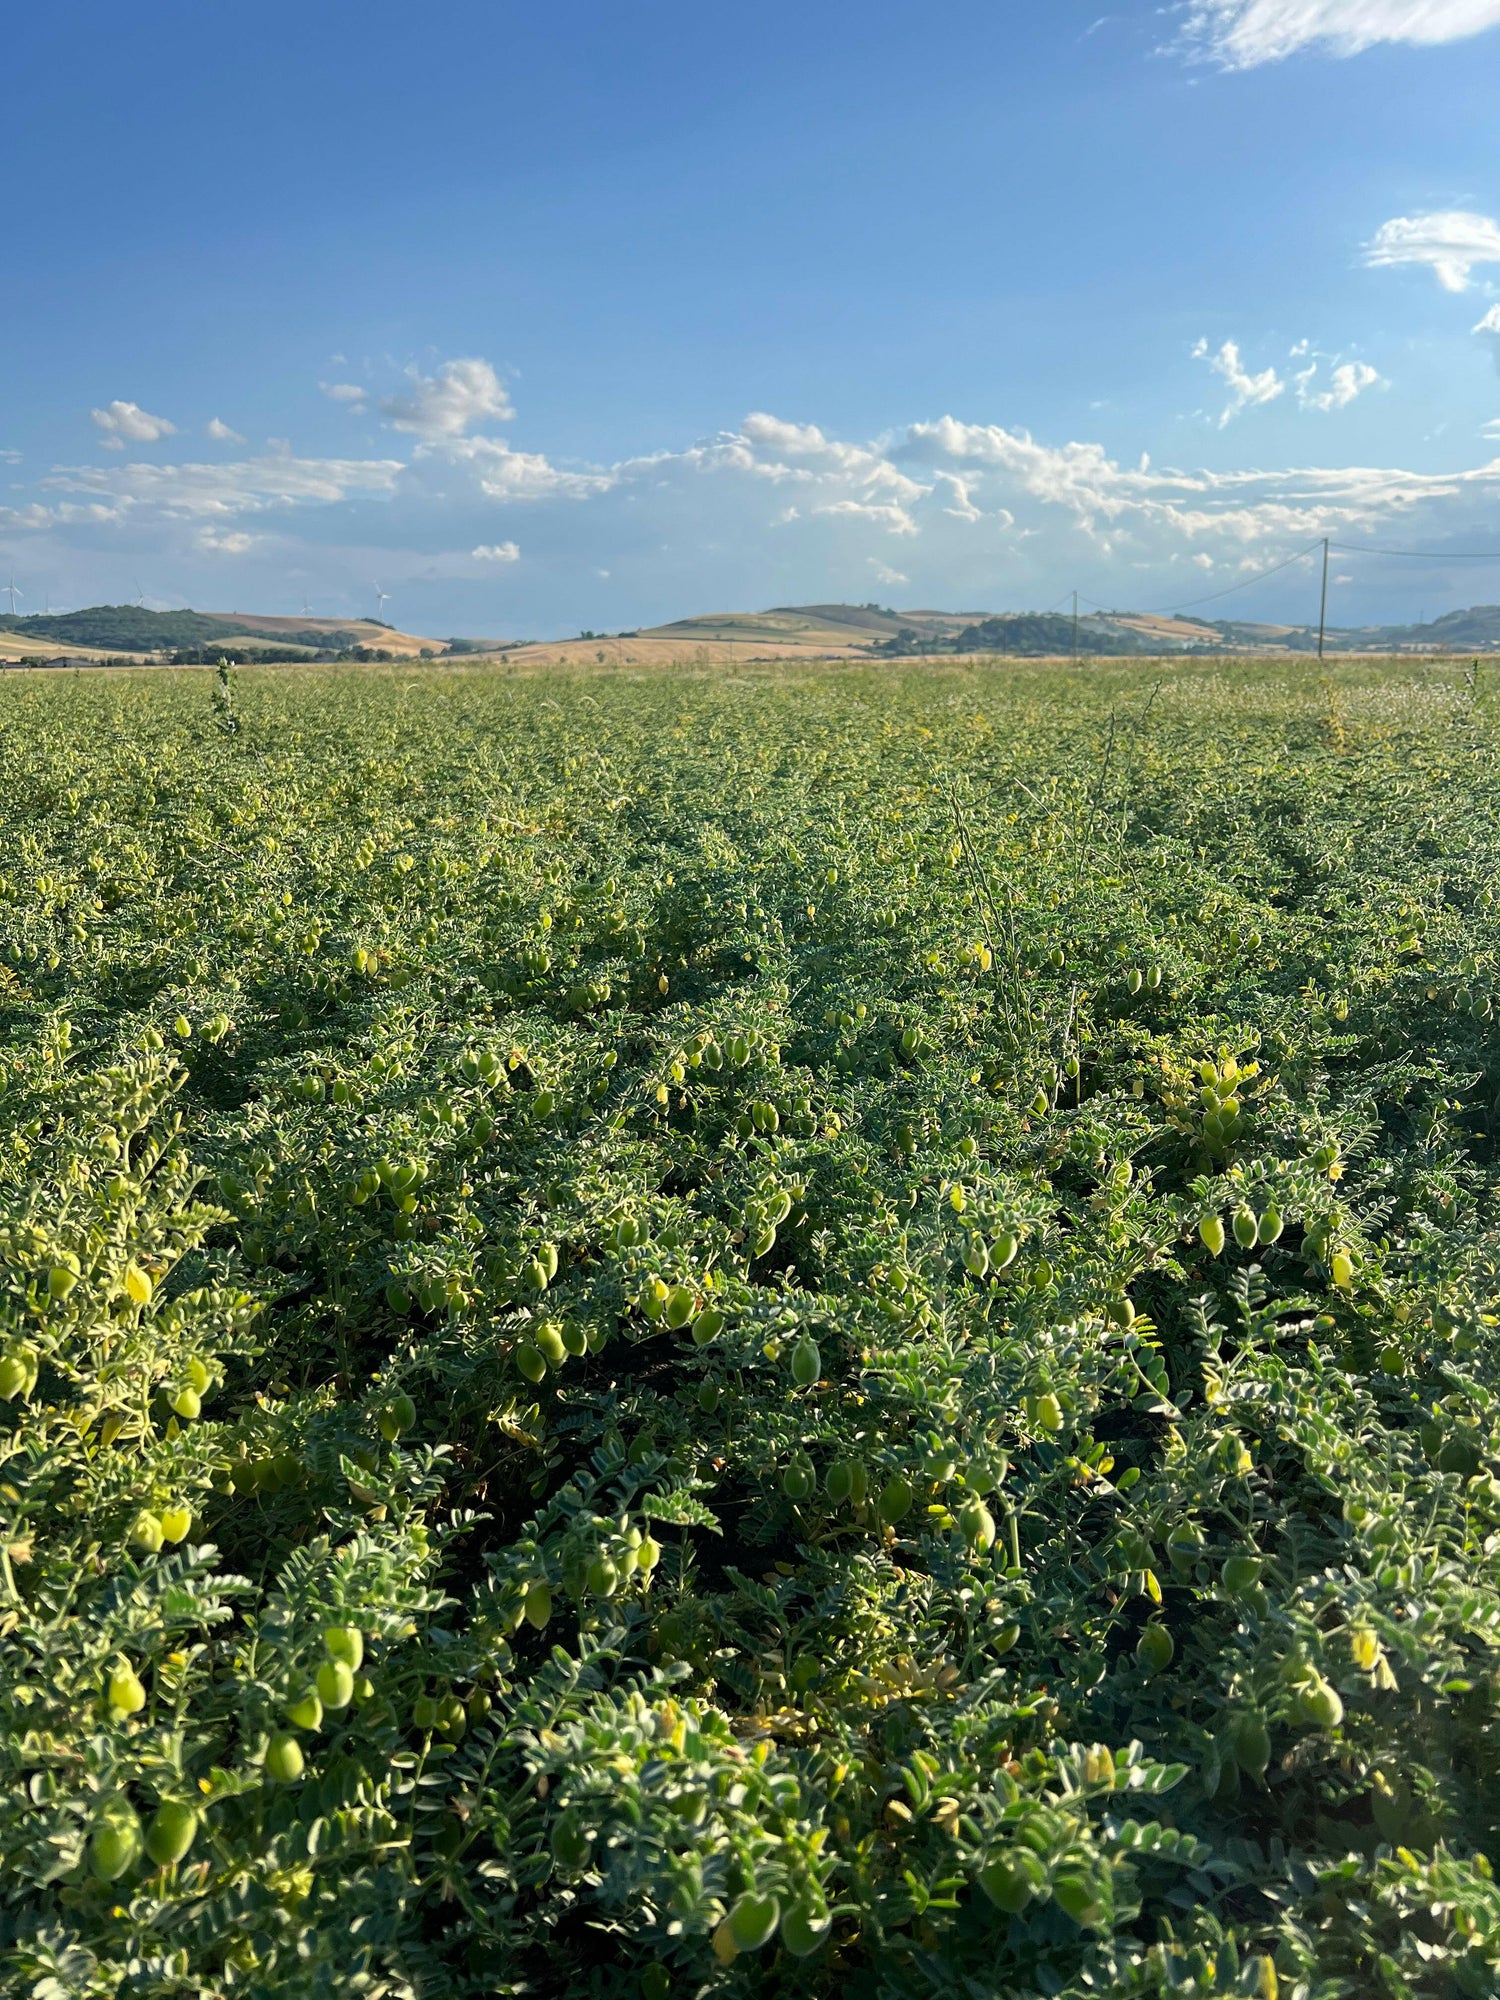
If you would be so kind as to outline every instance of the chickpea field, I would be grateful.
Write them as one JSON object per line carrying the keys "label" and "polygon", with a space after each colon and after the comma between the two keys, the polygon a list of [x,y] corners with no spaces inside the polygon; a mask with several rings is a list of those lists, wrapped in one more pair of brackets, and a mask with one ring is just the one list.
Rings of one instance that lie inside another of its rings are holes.
{"label": "chickpea field", "polygon": [[1323,2000],[1500,1994],[1500,1358],[1499,725],[1477,665],[1181,662],[516,675],[495,667],[7,676],[0,695],[0,1991],[33,1999],[852,1996],[870,2000],[1242,1995]]}

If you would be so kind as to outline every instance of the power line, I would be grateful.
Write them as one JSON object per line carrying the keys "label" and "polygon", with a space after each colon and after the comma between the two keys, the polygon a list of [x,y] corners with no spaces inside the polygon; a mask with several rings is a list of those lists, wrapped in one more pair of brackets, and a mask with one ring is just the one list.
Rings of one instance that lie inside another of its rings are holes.
{"label": "power line", "polygon": [[1172,612],[1219,599],[1276,574],[1311,555],[1323,546],[1321,538],[1279,563],[1231,585],[1190,600],[1177,599],[1171,604],[1147,611],[1145,615],[1168,615]]}
{"label": "power line", "polygon": [[1317,650],[1317,656],[1320,661],[1324,658],[1329,571],[1330,538],[1324,537],[1322,551],[1322,576]]}
{"label": "power line", "polygon": [[[1189,600],[1176,599],[1170,606],[1120,609],[1078,593],[1083,602],[1092,605],[1095,614],[1105,616],[1169,615],[1172,611],[1211,601],[1239,590],[1277,573],[1322,548],[1321,539],[1282,562],[1214,592]],[[1066,592],[1057,603],[1066,602]]]}
{"label": "power line", "polygon": [[1371,553],[1413,559],[1444,561],[1457,560],[1500,561],[1500,551],[1486,552],[1415,551],[1395,549],[1377,545],[1359,545],[1330,542],[1330,548],[1342,553]]}
{"label": "power line", "polygon": [[[1275,575],[1325,548],[1338,553],[1367,553],[1387,556],[1440,561],[1451,560],[1500,561],[1500,551],[1482,552],[1409,551],[1376,545],[1348,544],[1320,538],[1283,561],[1220,589],[1188,600],[1176,599],[1169,605],[1145,609],[1144,615],[1163,615],[1217,600]],[[1097,604],[1098,611],[1110,615],[1102,604]]]}
{"label": "power line", "polygon": [[[1073,591],[1074,648],[1076,654],[1079,598],[1095,606],[1095,616],[1168,616],[1231,595],[1271,577],[1319,552],[1324,556],[1319,626],[1326,627],[1329,552],[1378,555],[1419,560],[1447,561],[1451,560],[1500,562],[1500,551],[1476,552],[1413,551],[1389,548],[1382,545],[1348,544],[1321,537],[1285,559],[1232,584],[1191,599],[1176,599],[1168,606],[1120,611]],[[1065,592],[1043,616],[1065,604],[1070,593]]]}

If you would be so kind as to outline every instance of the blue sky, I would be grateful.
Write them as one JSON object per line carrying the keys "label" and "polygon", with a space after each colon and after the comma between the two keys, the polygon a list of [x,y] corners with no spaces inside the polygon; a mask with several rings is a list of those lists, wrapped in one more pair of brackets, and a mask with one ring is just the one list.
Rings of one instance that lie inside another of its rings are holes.
{"label": "blue sky", "polygon": [[[770,0],[736,11],[674,0],[522,6],[461,0],[200,4],[55,0],[11,18],[1,121],[10,308],[0,329],[0,565],[30,610],[103,601],[345,615],[373,609],[377,579],[405,630],[509,636],[625,628],[700,611],[825,600],[990,609],[1045,606],[1075,588],[1102,605],[1169,608],[1226,588],[1319,537],[1431,552],[1500,549],[1500,0],[1188,0],[1188,5]],[[1348,556],[1336,565],[1335,615],[1352,623],[1500,599],[1500,565]],[[1308,565],[1203,606],[1204,615],[1308,616]]]}

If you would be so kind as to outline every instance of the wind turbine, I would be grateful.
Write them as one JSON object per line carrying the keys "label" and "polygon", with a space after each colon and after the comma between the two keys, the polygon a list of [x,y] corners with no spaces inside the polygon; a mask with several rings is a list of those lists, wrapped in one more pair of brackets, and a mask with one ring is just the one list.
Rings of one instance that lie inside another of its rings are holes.
{"label": "wind turbine", "polygon": [[137,596],[135,602],[137,608],[144,608],[144,594],[143,589],[138,578],[136,580]]}
{"label": "wind turbine", "polygon": [[16,599],[24,595],[15,585],[12,576],[5,589],[10,599],[10,615],[16,616]]}
{"label": "wind turbine", "polygon": [[385,602],[389,601],[390,594],[383,592],[377,580],[373,585],[377,600],[377,622],[383,622],[383,609]]}

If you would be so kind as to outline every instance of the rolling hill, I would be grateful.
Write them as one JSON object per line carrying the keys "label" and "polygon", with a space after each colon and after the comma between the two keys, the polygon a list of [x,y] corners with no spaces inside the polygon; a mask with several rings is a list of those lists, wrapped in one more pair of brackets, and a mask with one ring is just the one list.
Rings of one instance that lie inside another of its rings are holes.
{"label": "rolling hill", "polygon": [[[1067,655],[1074,650],[1073,618],[1063,613],[893,610],[877,606],[811,605],[749,614],[714,614],[676,622],[624,637],[689,644],[898,656],[976,652],[1038,656]],[[1083,655],[1137,656],[1171,652],[1307,652],[1316,650],[1317,626],[1258,623],[1119,611],[1080,616],[1075,647]],[[1423,624],[1327,628],[1325,649],[1336,652],[1479,652],[1500,650],[1500,606],[1474,606]]]}
{"label": "rolling hill", "polygon": [[[904,658],[928,656],[1125,657],[1243,653],[1306,654],[1316,651],[1316,627],[1127,612],[1097,612],[1074,620],[1064,613],[902,610],[875,605],[812,604],[744,613],[706,613],[649,628],[547,641],[435,639],[400,631],[375,620],[150,610],[135,605],[103,606],[43,616],[0,616],[0,663],[64,658],[90,664],[109,659],[212,660],[221,648],[238,658],[305,659],[378,655],[401,659],[502,656],[513,665],[539,670],[560,663],[625,666],[831,658]],[[1500,606],[1473,606],[1425,624],[1328,628],[1325,648],[1332,653],[1483,653],[1500,651]]]}
{"label": "rolling hill", "polygon": [[371,619],[342,620],[180,610],[162,612],[135,605],[103,605],[58,614],[19,616],[0,614],[0,657],[41,656],[147,656],[230,647],[237,652],[350,653],[360,650],[382,650],[400,658],[444,651],[445,642],[407,634]]}

